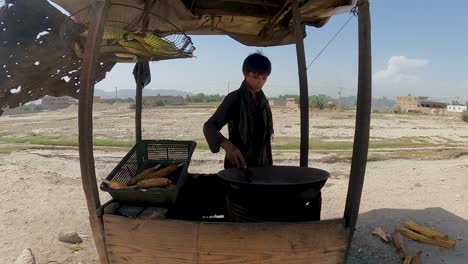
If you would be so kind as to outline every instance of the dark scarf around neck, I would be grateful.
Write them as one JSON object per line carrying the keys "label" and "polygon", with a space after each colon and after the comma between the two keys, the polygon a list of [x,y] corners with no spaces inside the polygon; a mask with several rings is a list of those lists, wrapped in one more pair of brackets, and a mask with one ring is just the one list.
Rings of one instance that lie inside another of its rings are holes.
{"label": "dark scarf around neck", "polygon": [[266,151],[265,152],[266,143],[270,141],[274,133],[273,126],[273,122],[271,110],[267,99],[262,90],[256,93],[255,102],[253,96],[249,90],[245,81],[243,81],[239,90],[240,92],[240,113],[239,133],[241,137],[242,146],[246,156],[246,163],[258,166],[264,165],[267,158],[265,155]]}

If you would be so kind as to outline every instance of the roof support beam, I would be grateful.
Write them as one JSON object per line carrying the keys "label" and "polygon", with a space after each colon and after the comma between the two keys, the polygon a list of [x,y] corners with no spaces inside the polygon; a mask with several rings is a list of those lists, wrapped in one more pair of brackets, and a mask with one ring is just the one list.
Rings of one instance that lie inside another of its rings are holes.
{"label": "roof support beam", "polygon": [[185,3],[186,7],[195,15],[227,16],[256,17],[262,17],[269,18],[275,14],[279,5],[278,3],[262,0],[243,0],[239,1],[235,0],[228,0],[214,1],[206,0],[188,1],[186,0]]}
{"label": "roof support beam", "polygon": [[258,5],[276,7],[280,7],[280,4],[279,4],[275,2],[264,0],[220,0],[223,2],[233,2],[247,4]]}
{"label": "roof support beam", "polygon": [[307,70],[305,57],[304,42],[304,33],[305,29],[303,24],[301,22],[301,17],[299,7],[299,0],[292,0],[293,21],[298,65],[298,69],[300,86],[300,125],[301,123],[300,132],[300,166],[307,167],[308,165],[309,137],[309,112],[308,91]]}
{"label": "roof support beam", "polygon": [[358,216],[364,180],[368,152],[370,125],[372,89],[372,68],[371,45],[371,27],[369,7],[369,0],[359,0],[358,5],[358,21],[359,43],[358,89],[357,98],[357,105],[355,130],[351,170],[344,215],[346,225],[350,230],[350,236],[349,243],[351,243],[356,225]]}
{"label": "roof support beam", "polygon": [[295,1],[293,0],[286,0],[283,5],[269,20],[260,31],[258,35],[261,36],[265,35],[267,33],[265,32],[271,31],[274,26],[278,23],[280,19],[284,17],[285,14],[291,10],[291,1]]}
{"label": "roof support beam", "polygon": [[98,64],[99,46],[101,42],[105,23],[110,5],[110,1],[106,0],[95,0],[92,5],[92,12],[89,25],[89,31],[85,46],[85,53],[82,63],[82,67],[80,79],[79,104],[78,120],[79,134],[79,149],[80,163],[82,182],[88,209],[91,228],[98,253],[101,263],[108,264],[109,260],[106,248],[102,218],[97,215],[97,208],[101,205],[98,192],[97,185],[93,152],[93,129],[92,110],[93,104],[94,86],[99,65]]}

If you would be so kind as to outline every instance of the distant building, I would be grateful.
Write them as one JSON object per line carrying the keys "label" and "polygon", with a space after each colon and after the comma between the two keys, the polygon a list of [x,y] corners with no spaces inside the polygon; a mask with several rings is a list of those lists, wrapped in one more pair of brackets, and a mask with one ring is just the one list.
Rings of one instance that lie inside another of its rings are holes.
{"label": "distant building", "polygon": [[45,110],[54,110],[66,108],[73,104],[74,104],[78,101],[77,100],[71,97],[66,96],[60,97],[46,96],[41,99],[42,101],[42,109]]}
{"label": "distant building", "polygon": [[453,105],[447,105],[447,111],[449,112],[460,113],[466,111],[468,111],[468,107],[467,106]]}
{"label": "distant building", "polygon": [[297,108],[298,106],[298,105],[295,100],[295,98],[286,98],[286,106],[292,108]]}
{"label": "distant building", "polygon": [[420,98],[409,96],[403,97],[397,97],[397,101],[396,104],[399,109],[404,112],[430,113],[438,114],[442,114],[446,113],[447,104],[445,103],[434,101],[427,100],[426,98]]}
{"label": "distant building", "polygon": [[93,103],[96,104],[103,102],[102,101],[101,97],[99,96],[94,96],[93,99]]}
{"label": "distant building", "polygon": [[186,101],[184,97],[182,96],[143,96],[142,100],[144,104],[145,105],[155,107],[153,106],[170,105],[185,105]]}
{"label": "distant building", "polygon": [[417,99],[418,98],[410,96],[406,96],[404,97],[397,97],[397,101],[396,104],[399,109],[404,112],[419,112],[419,109]]}
{"label": "distant building", "polygon": [[269,104],[272,106],[286,106],[286,101],[287,100],[283,99],[274,98],[269,100]]}

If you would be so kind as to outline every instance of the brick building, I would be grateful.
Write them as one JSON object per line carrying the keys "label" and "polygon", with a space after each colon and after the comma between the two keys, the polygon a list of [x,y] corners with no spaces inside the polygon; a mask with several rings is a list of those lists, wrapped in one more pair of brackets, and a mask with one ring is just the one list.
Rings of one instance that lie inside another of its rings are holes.
{"label": "brick building", "polygon": [[443,114],[447,113],[447,104],[445,103],[435,101],[427,100],[427,98],[421,98],[409,96],[405,96],[403,97],[397,97],[396,105],[401,111],[406,112],[426,113]]}
{"label": "brick building", "polygon": [[73,98],[68,96],[59,97],[47,96],[46,96],[41,99],[42,103],[42,109],[45,110],[54,110],[66,108],[71,105],[77,103],[77,100]]}

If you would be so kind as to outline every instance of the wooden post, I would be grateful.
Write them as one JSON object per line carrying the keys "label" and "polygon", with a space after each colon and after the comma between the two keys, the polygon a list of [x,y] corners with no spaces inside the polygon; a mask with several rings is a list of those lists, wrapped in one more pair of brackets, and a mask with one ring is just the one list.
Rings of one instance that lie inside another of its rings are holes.
{"label": "wooden post", "polygon": [[143,85],[141,84],[141,80],[142,64],[139,62],[137,62],[137,69],[136,84],[136,88],[135,109],[135,123],[136,143],[140,142],[142,139],[142,93]]}
{"label": "wooden post", "polygon": [[97,208],[101,205],[98,192],[95,170],[93,151],[93,126],[92,114],[95,74],[97,72],[98,62],[99,48],[101,41],[108,10],[110,6],[109,0],[95,0],[92,5],[92,9],[88,31],[88,36],[86,40],[84,57],[82,62],[82,66],[80,80],[78,120],[79,124],[79,152],[82,182],[88,209],[91,228],[101,263],[109,264],[109,259],[107,253],[104,234],[102,218],[99,218],[97,214]]}
{"label": "wooden post", "polygon": [[298,65],[298,70],[300,85],[300,122],[301,126],[300,130],[301,134],[300,145],[300,166],[307,167],[308,165],[309,137],[309,112],[308,91],[307,70],[305,57],[304,42],[303,43],[304,35],[304,27],[301,22],[301,16],[298,4],[298,0],[292,0],[293,21]]}
{"label": "wooden post", "polygon": [[369,139],[372,91],[372,69],[371,46],[371,30],[369,4],[369,0],[359,0],[358,7],[359,50],[358,94],[357,97],[357,107],[354,140],[352,162],[344,216],[346,225],[350,230],[350,238],[349,243],[351,243],[353,236],[358,216],[364,180],[367,159]]}
{"label": "wooden post", "polygon": [[[136,82],[136,86],[135,109],[135,134],[136,144],[138,144],[142,139],[142,91],[144,86],[143,86],[141,82],[142,62],[137,62],[136,65],[137,69],[136,78],[135,77]],[[137,156],[137,167],[139,170],[143,168],[143,159],[142,152],[138,148],[136,152]]]}

